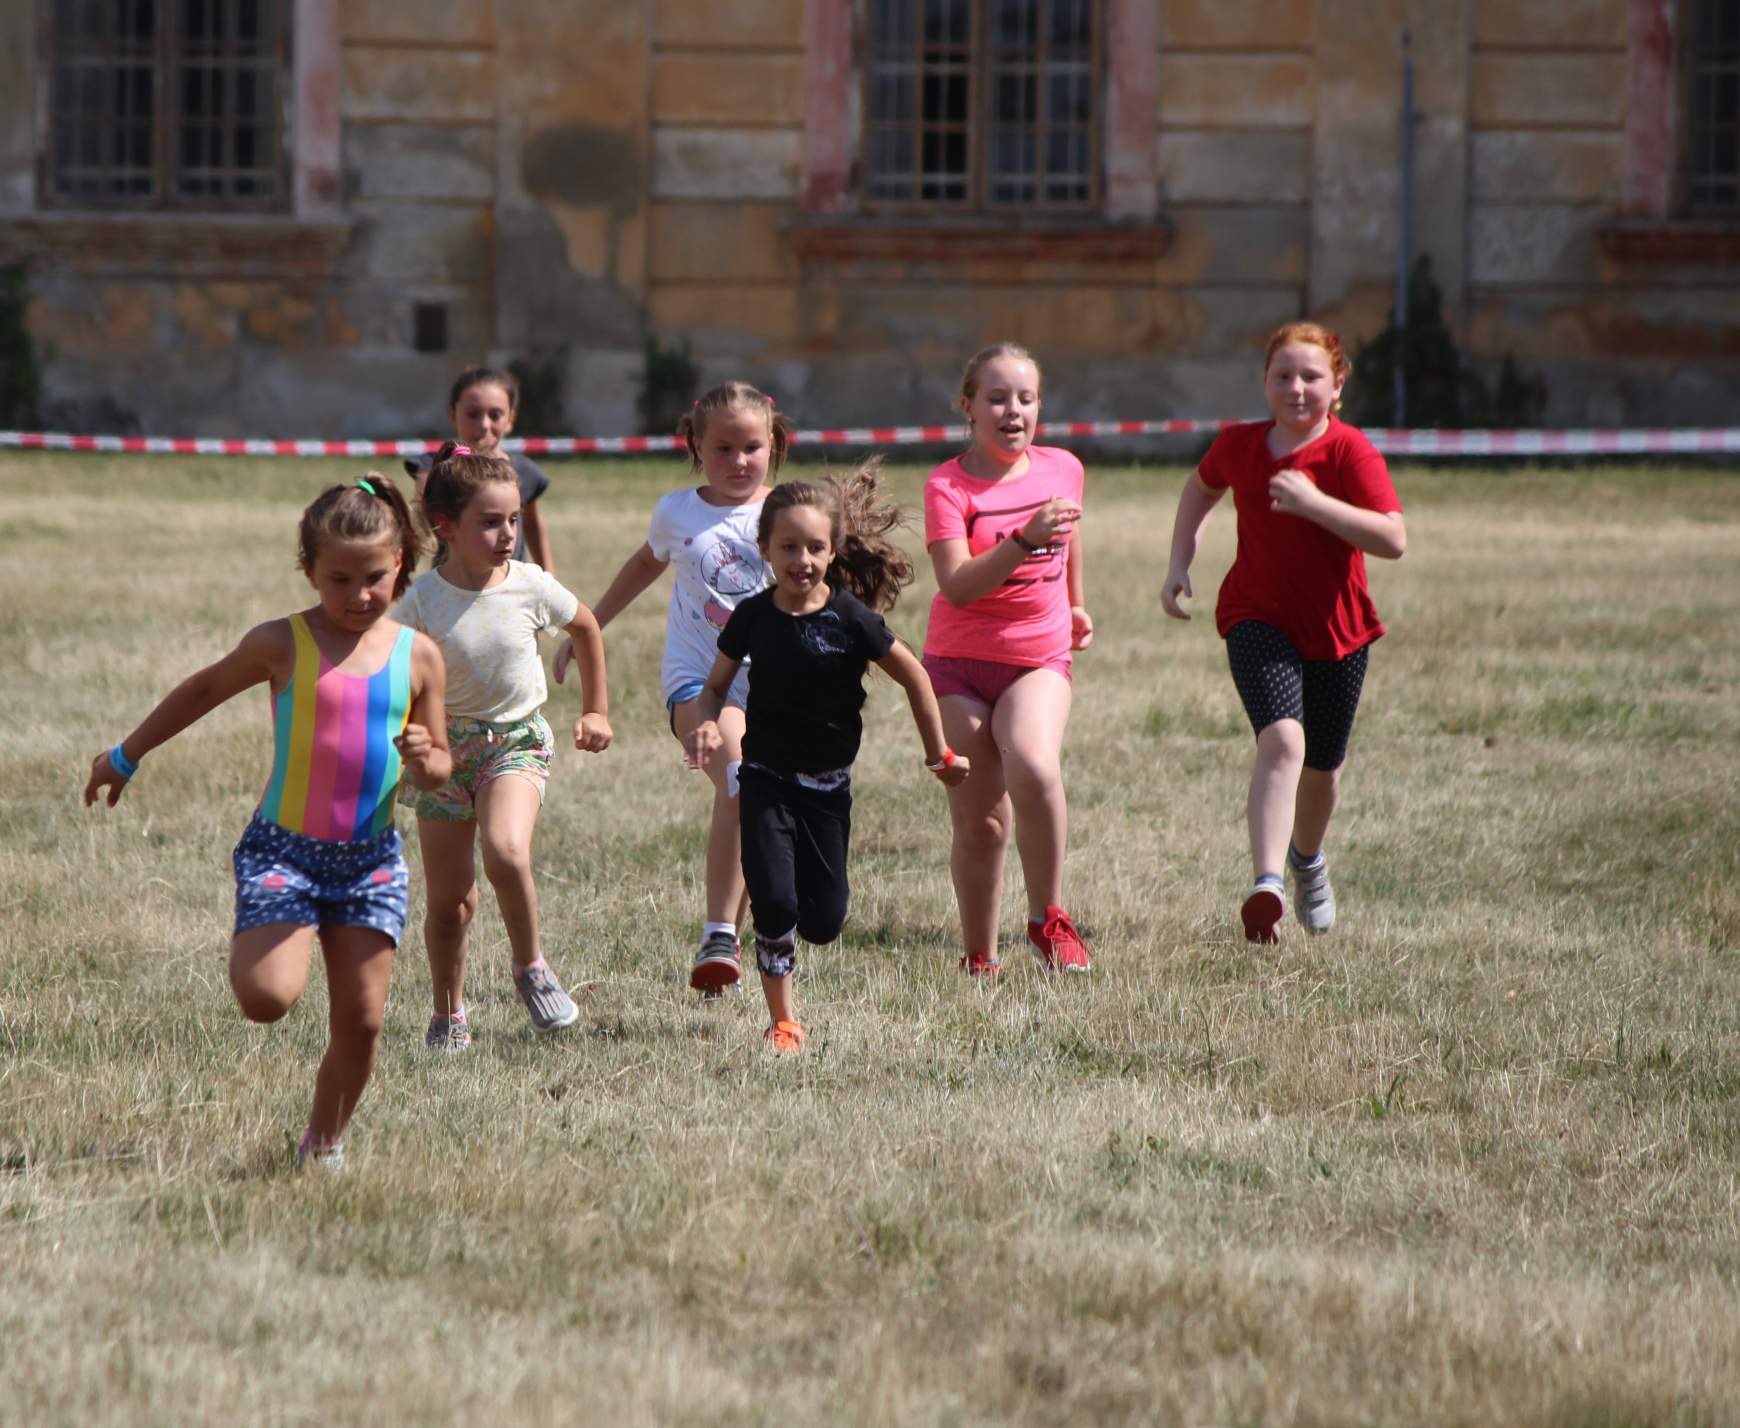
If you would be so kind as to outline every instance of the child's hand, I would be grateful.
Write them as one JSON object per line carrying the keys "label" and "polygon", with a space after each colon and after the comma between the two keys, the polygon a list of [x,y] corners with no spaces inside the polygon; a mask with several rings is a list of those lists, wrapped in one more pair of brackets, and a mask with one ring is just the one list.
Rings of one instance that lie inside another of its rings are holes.
{"label": "child's hand", "polygon": [[1078,502],[1059,497],[1047,502],[1036,511],[1018,532],[1029,544],[1042,547],[1048,545],[1058,533],[1067,531],[1080,519],[1082,508]]}
{"label": "child's hand", "polygon": [[602,752],[610,746],[613,738],[613,732],[606,716],[599,713],[585,713],[574,725],[574,741],[576,749],[585,752]]}
{"label": "child's hand", "polygon": [[431,757],[434,751],[434,745],[427,726],[415,723],[407,723],[403,732],[394,742],[400,753],[402,762],[413,775],[428,776]]}
{"label": "child's hand", "polygon": [[1070,610],[1071,620],[1071,650],[1084,650],[1091,644],[1094,633],[1093,621],[1084,606],[1072,606]]}
{"label": "child's hand", "polygon": [[716,722],[710,720],[699,723],[684,743],[686,760],[690,767],[696,769],[704,768],[709,761],[711,754],[723,746],[723,739]]}
{"label": "child's hand", "polygon": [[1186,571],[1170,570],[1163,584],[1161,594],[1161,602],[1165,611],[1170,617],[1182,620],[1189,620],[1192,616],[1179,605],[1179,596],[1192,597],[1193,593]]}
{"label": "child's hand", "polygon": [[1270,480],[1269,487],[1271,510],[1304,516],[1319,494],[1317,487],[1303,471],[1289,468],[1276,473]]}
{"label": "child's hand", "polygon": [[116,769],[105,750],[93,760],[90,776],[83,794],[83,806],[88,807],[95,803],[101,790],[106,786],[109,790],[106,800],[107,806],[114,807],[129,781]]}
{"label": "child's hand", "polygon": [[572,640],[568,639],[563,642],[554,658],[553,665],[553,680],[558,684],[564,683],[566,673],[575,656],[575,652]]}
{"label": "child's hand", "polygon": [[965,756],[957,755],[946,767],[939,770],[932,770],[940,781],[947,787],[955,787],[963,783],[970,774],[970,762]]}

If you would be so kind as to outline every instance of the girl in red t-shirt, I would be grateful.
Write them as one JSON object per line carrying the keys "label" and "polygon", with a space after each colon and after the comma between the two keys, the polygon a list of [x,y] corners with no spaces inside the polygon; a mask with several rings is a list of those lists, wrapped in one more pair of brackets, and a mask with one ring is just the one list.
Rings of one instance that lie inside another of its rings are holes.
{"label": "girl in red t-shirt", "polygon": [[1027,351],[1007,342],[978,353],[965,368],[959,402],[973,436],[971,449],[933,470],[924,490],[925,537],[939,586],[929,618],[923,662],[939,700],[949,744],[972,761],[968,778],[948,791],[952,824],[951,871],[963,926],[963,969],[974,975],[1000,972],[996,941],[1004,857],[1012,825],[1016,831],[1029,904],[1028,944],[1046,971],[1091,971],[1089,950],[1061,905],[1067,814],[1060,764],[1061,744],[1071,705],[1071,651],[1087,648],[1094,629],[1084,605],[1083,558],[1079,532],[1084,468],[1068,451],[1032,446],[1040,404],[1041,372]]}
{"label": "girl in red t-shirt", "polygon": [[1384,633],[1368,593],[1363,554],[1398,560],[1407,545],[1402,511],[1383,458],[1360,432],[1335,417],[1351,364],[1335,334],[1312,322],[1283,325],[1268,340],[1264,392],[1274,420],[1234,426],[1221,433],[1181,492],[1161,602],[1170,617],[1189,619],[1178,598],[1193,595],[1188,575],[1202,528],[1225,489],[1232,488],[1238,523],[1237,556],[1221,587],[1216,613],[1235,683],[1258,740],[1246,812],[1255,880],[1240,909],[1247,940],[1273,944],[1285,911],[1283,861],[1293,871],[1295,913],[1309,932],[1324,932],[1334,924],[1335,905],[1323,849],[1372,643]]}

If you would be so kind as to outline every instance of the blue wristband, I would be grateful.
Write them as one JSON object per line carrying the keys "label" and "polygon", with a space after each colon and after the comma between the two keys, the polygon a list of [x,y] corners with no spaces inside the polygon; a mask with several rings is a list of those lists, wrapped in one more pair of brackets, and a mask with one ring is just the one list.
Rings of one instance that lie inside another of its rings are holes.
{"label": "blue wristband", "polygon": [[130,781],[138,771],[138,764],[128,759],[124,753],[122,745],[119,743],[109,751],[108,757],[113,767],[125,779]]}

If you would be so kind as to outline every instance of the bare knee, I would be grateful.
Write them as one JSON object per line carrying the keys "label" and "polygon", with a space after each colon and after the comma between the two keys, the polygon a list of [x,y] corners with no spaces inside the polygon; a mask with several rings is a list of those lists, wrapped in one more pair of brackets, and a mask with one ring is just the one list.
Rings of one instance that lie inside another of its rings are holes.
{"label": "bare knee", "polygon": [[1061,765],[1056,757],[1034,756],[1024,751],[1010,749],[1003,751],[1002,762],[1006,784],[1012,798],[1024,801],[1046,797],[1061,786]]}
{"label": "bare knee", "polygon": [[1302,767],[1305,749],[1305,737],[1302,725],[1294,719],[1282,719],[1269,724],[1257,735],[1258,759],[1277,765],[1288,765]]}
{"label": "bare knee", "polygon": [[479,894],[474,883],[462,896],[455,898],[450,895],[442,896],[433,887],[429,891],[426,915],[429,928],[438,934],[457,935],[464,932],[472,922],[478,906]]}
{"label": "bare knee", "polygon": [[1010,829],[1009,818],[1006,809],[998,808],[984,814],[968,816],[955,820],[955,842],[957,847],[977,854],[988,855],[1002,851],[1007,845]]}
{"label": "bare knee", "polygon": [[485,874],[493,885],[497,886],[523,878],[530,870],[530,838],[519,834],[496,831],[484,836],[482,843],[482,858]]}
{"label": "bare knee", "polygon": [[242,1013],[249,1021],[259,1024],[270,1024],[282,1019],[294,1004],[296,998],[287,996],[277,989],[261,985],[251,979],[237,976],[232,972],[230,980],[233,994]]}
{"label": "bare knee", "polygon": [[339,1011],[335,1009],[331,1015],[330,1032],[332,1041],[357,1051],[372,1051],[382,1035],[384,1024],[384,1007],[360,1006]]}

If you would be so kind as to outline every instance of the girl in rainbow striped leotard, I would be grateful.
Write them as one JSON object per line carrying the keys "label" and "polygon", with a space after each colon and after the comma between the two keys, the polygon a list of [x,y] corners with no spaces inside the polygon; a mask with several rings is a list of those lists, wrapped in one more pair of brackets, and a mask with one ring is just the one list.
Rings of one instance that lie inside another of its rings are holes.
{"label": "girl in rainbow striped leotard", "polygon": [[313,607],[249,630],[233,651],[177,686],[122,742],[94,760],[84,799],[88,806],[105,790],[112,807],[147,753],[241,691],[267,682],[272,692],[275,762],[259,806],[233,855],[238,899],[228,975],[243,1013],[256,1022],[275,1022],[289,1011],[304,989],[316,933],[322,946],[331,996],[331,1039],[317,1076],[313,1105],[296,1160],[335,1169],[343,1167],[341,1136],[372,1071],[381,1029],[392,957],[405,923],[407,875],[393,813],[401,777],[432,790],[451,776],[444,704],[445,669],[436,644],[386,615],[418,560],[421,542],[404,499],[386,479],[373,473],[353,486],[330,486],[301,516],[300,562],[319,599]]}

